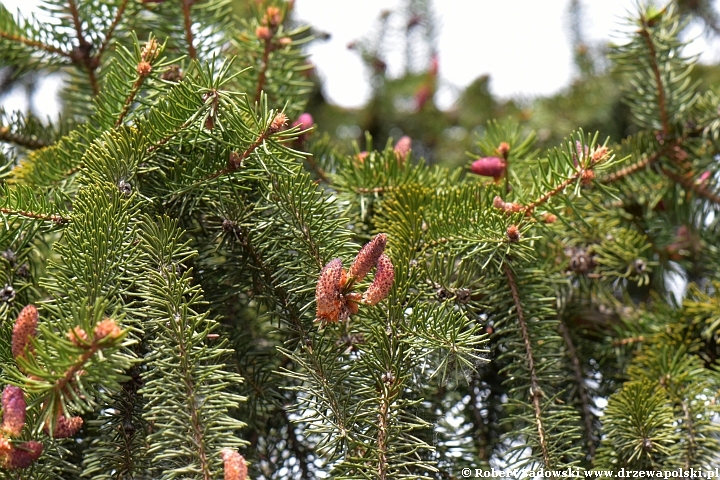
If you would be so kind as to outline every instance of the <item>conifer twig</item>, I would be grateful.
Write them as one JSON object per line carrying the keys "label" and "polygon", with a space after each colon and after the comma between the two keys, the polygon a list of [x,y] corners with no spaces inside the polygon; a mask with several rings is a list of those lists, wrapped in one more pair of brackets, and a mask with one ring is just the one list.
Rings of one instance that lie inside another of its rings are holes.
{"label": "conifer twig", "polygon": [[551,468],[550,458],[542,416],[542,407],[540,403],[542,392],[539,385],[539,381],[535,367],[535,361],[531,343],[517,286],[513,273],[507,262],[504,262],[503,268],[506,275],[511,292],[516,311],[527,358],[528,368],[530,372],[530,394],[532,401],[538,434],[539,441],[542,452],[544,462],[546,468]]}
{"label": "conifer twig", "polygon": [[385,480],[387,476],[388,465],[387,460],[387,432],[389,420],[389,416],[390,402],[388,388],[387,386],[383,386],[380,391],[381,395],[379,409],[378,422],[377,447],[379,452],[378,465],[378,478],[381,480]]}
{"label": "conifer twig", "polygon": [[6,126],[2,126],[0,129],[0,141],[11,143],[30,149],[40,149],[48,146],[48,144],[37,138],[11,132],[10,127]]}
{"label": "conifer twig", "polygon": [[572,362],[575,379],[577,385],[582,407],[583,417],[585,425],[587,440],[588,451],[591,461],[595,456],[595,444],[592,433],[593,428],[592,415],[589,405],[590,403],[583,372],[576,350],[568,329],[562,319],[559,319],[559,330],[566,344]]}
{"label": "conifer twig", "polygon": [[58,224],[63,224],[68,223],[70,219],[57,214],[46,215],[24,210],[15,210],[7,208],[0,207],[0,213],[11,215],[15,215],[28,218],[47,221],[51,221]]}

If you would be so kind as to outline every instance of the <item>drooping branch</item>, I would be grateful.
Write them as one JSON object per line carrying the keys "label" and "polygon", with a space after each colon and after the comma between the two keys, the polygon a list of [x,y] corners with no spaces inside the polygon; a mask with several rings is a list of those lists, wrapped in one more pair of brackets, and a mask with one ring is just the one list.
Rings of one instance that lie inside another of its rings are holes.
{"label": "drooping branch", "polygon": [[664,167],[661,167],[661,171],[669,178],[676,183],[704,198],[716,204],[720,204],[720,195],[717,194],[707,189],[705,185],[696,183],[693,179],[675,173]]}
{"label": "drooping branch", "polygon": [[540,387],[535,365],[534,355],[521,301],[514,275],[510,266],[505,262],[503,267],[511,292],[517,315],[525,350],[530,377],[530,394],[532,402],[540,446],[542,451],[543,458],[546,468],[551,468],[550,456],[543,422],[541,401],[542,393]]}

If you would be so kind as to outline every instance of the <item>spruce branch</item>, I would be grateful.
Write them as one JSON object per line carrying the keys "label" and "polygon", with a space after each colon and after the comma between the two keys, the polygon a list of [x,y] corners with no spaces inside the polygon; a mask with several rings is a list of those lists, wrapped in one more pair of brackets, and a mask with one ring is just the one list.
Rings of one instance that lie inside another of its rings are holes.
{"label": "spruce branch", "polygon": [[509,265],[506,261],[503,265],[503,269],[510,288],[523,341],[530,377],[530,394],[535,416],[535,421],[540,445],[544,462],[546,468],[552,468],[543,419],[541,401],[542,393],[535,365],[535,361],[531,343],[524,315],[523,307],[521,302],[519,293],[513,272]]}
{"label": "spruce branch", "polygon": [[4,207],[0,207],[0,213],[8,215],[18,216],[33,219],[39,220],[48,221],[58,224],[65,224],[70,222],[70,218],[55,214],[44,214],[23,210],[16,210]]}
{"label": "spruce branch", "polygon": [[720,204],[720,195],[717,194],[709,190],[706,186],[698,184],[691,178],[673,172],[669,169],[665,167],[661,167],[661,171],[669,178],[676,183],[682,186],[687,190],[691,191],[704,198],[716,204]]}

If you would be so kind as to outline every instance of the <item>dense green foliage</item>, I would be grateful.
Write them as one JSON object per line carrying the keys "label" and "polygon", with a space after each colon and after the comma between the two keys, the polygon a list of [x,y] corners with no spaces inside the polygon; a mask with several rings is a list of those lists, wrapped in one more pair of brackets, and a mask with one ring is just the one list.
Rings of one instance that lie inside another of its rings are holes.
{"label": "dense green foliage", "polygon": [[[409,70],[401,79],[387,79],[378,45],[366,40],[354,46],[373,69],[374,98],[362,113],[323,105],[302,48],[311,38],[308,28],[292,24],[292,1],[253,1],[236,23],[228,0],[163,2],[52,0],[42,4],[59,20],[51,25],[16,17],[0,5],[0,67],[14,82],[40,72],[64,71],[63,115],[50,125],[22,112],[0,114],[0,362],[4,387],[0,469],[2,478],[243,479],[241,452],[253,478],[460,478],[462,468],[514,467],[587,470],[710,468],[719,462],[720,225],[717,162],[720,145],[719,95],[709,85],[714,73],[683,55],[682,31],[693,14],[714,25],[706,5],[642,6],[629,21],[634,27],[601,68],[600,51],[579,48],[576,60],[582,75],[567,92],[534,102],[531,115],[516,103],[493,100],[485,77],[468,86],[456,111],[440,112],[432,102],[438,72],[430,50],[428,70]],[[337,270],[337,257],[347,267],[376,233],[385,233],[395,280],[378,305],[362,296],[348,318],[317,314],[329,287],[338,302],[351,302],[389,276],[380,266],[366,278],[317,285]],[[323,133],[364,116],[367,136],[353,145],[292,122],[309,109]],[[407,0],[408,34],[433,40],[429,1]],[[414,154],[391,138],[394,128],[411,135]],[[468,168],[456,166],[469,148],[485,159]],[[396,98],[415,97],[417,112],[404,116]],[[42,442],[42,454],[25,462],[37,443]],[[465,132],[462,136],[444,134],[453,127]],[[672,285],[681,276],[688,288]]]}

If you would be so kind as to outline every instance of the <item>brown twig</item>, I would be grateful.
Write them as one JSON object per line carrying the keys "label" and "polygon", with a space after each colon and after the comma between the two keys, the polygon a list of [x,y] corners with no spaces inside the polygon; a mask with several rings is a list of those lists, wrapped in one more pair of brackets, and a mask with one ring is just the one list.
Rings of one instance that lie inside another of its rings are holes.
{"label": "brown twig", "polygon": [[43,50],[47,52],[57,54],[68,58],[72,58],[71,54],[59,48],[40,42],[21,36],[11,34],[6,32],[0,31],[0,38],[6,39],[12,41],[24,44],[25,45]]}
{"label": "brown twig", "polygon": [[657,152],[654,154],[646,157],[635,163],[609,175],[601,180],[601,183],[608,184],[615,182],[625,177],[633,174],[652,164],[661,157],[661,152]]}
{"label": "brown twig", "polygon": [[588,451],[591,461],[595,455],[595,444],[592,432],[593,430],[592,414],[590,410],[590,403],[583,372],[576,350],[568,329],[563,321],[559,319],[559,330],[566,344],[572,363],[576,382],[582,406],[583,417],[585,425],[587,440]]}
{"label": "brown twig", "polygon": [[76,64],[81,64],[86,68],[91,86],[94,95],[97,96],[99,92],[99,88],[95,70],[97,66],[97,59],[93,57],[90,53],[92,49],[92,44],[87,41],[83,32],[82,24],[75,0],[68,0],[68,5],[70,10],[73,23],[76,32],[78,43],[78,48],[74,54],[71,54],[71,57]]}
{"label": "brown twig", "polygon": [[28,218],[47,221],[51,221],[57,224],[63,224],[68,223],[71,219],[56,214],[46,215],[40,214],[33,212],[21,210],[16,210],[5,208],[0,207],[0,213],[11,215],[15,215]]}
{"label": "brown twig", "polygon": [[386,385],[381,388],[381,395],[378,418],[378,430],[377,439],[379,456],[378,461],[378,478],[381,480],[386,480],[388,471],[387,452],[387,438],[389,419],[389,412],[390,406],[389,393]]}
{"label": "brown twig", "polygon": [[123,0],[118,9],[115,16],[106,33],[104,39],[95,56],[96,59],[100,59],[100,58],[105,51],[109,45],[109,43],[113,36],[116,28],[119,23],[129,1],[130,0]]}
{"label": "brown twig", "polygon": [[269,59],[269,55],[272,49],[272,37],[265,40],[263,55],[261,62],[260,68],[255,95],[256,102],[260,102],[260,97],[265,83]]}
{"label": "brown twig", "polygon": [[710,191],[703,185],[696,184],[693,180],[684,176],[676,174],[664,167],[661,167],[661,171],[669,178],[687,189],[693,191],[698,195],[707,199],[717,204],[720,204],[720,195]]}
{"label": "brown twig", "polygon": [[48,144],[34,137],[27,136],[11,132],[9,126],[0,127],[0,141],[11,143],[30,149],[40,149],[48,146]]}
{"label": "brown twig", "polygon": [[188,45],[188,53],[189,57],[193,60],[197,58],[197,53],[193,43],[193,36],[191,28],[192,27],[191,12],[191,8],[194,3],[194,0],[181,0],[184,22],[185,35],[186,41]]}
{"label": "brown twig", "polygon": [[661,117],[662,130],[664,135],[668,135],[670,132],[670,125],[666,108],[666,96],[665,89],[663,84],[659,67],[657,63],[656,52],[655,47],[652,41],[650,34],[647,29],[647,24],[645,18],[642,17],[643,27],[639,33],[643,36],[650,53],[650,60],[656,84],[658,95],[659,112]]}
{"label": "brown twig", "polygon": [[517,286],[513,273],[506,261],[503,266],[511,291],[516,311],[527,358],[528,367],[530,374],[530,394],[534,411],[539,441],[542,452],[544,463],[546,468],[552,468],[542,417],[542,407],[540,402],[542,395],[536,370],[532,347]]}
{"label": "brown twig", "polygon": [[133,84],[131,89],[124,103],[123,108],[115,123],[116,128],[120,126],[123,122],[126,116],[129,111],[133,101],[143,84],[146,77],[142,75],[138,75],[138,77]]}
{"label": "brown twig", "polygon": [[575,181],[580,177],[582,172],[577,172],[562,182],[557,186],[553,189],[545,193],[537,199],[529,204],[523,207],[521,211],[528,215],[532,213],[536,207],[544,203],[552,197],[558,194]]}

